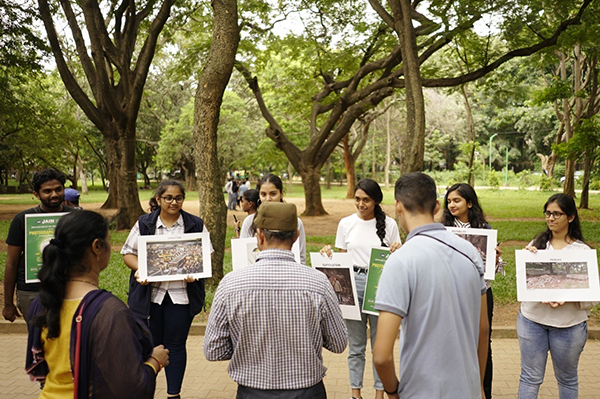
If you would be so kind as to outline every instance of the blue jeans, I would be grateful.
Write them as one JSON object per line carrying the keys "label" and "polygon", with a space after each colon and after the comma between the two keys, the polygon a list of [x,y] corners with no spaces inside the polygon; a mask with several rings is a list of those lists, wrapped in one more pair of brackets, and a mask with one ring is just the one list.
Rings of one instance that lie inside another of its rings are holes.
{"label": "blue jeans", "polygon": [[[375,341],[378,316],[361,313],[362,320],[345,320],[348,332],[349,348],[348,363],[351,389],[362,389],[365,364],[365,357],[367,341],[367,320],[370,327],[371,350]],[[354,272],[354,274],[360,309],[362,308],[367,274]],[[373,366],[374,384],[375,390],[384,390],[383,385]]]}
{"label": "blue jeans", "polygon": [[583,322],[574,326],[566,328],[559,328],[543,325],[529,320],[519,312],[517,323],[517,331],[521,355],[521,370],[518,399],[537,399],[539,388],[543,381],[549,350],[552,357],[554,369],[554,373],[558,383],[559,399],[576,399],[578,395],[578,378],[577,369],[579,359],[587,339],[587,322]]}
{"label": "blue jeans", "polygon": [[150,311],[149,328],[153,337],[154,345],[158,345],[163,344],[169,351],[169,365],[165,367],[165,371],[167,382],[167,394],[171,395],[175,395],[180,393],[187,361],[186,343],[192,320],[193,319],[190,313],[190,305],[174,305],[167,291],[161,305],[155,303],[151,303]]}

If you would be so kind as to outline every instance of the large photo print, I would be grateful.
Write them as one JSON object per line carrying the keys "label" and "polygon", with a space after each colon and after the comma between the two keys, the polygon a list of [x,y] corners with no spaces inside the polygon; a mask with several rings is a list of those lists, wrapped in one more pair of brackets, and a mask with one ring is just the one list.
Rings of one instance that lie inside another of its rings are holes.
{"label": "large photo print", "polygon": [[139,278],[151,281],[167,281],[182,280],[189,275],[197,279],[212,277],[211,265],[209,232],[192,234],[140,236],[138,240]]}
{"label": "large photo print", "polygon": [[455,227],[446,227],[446,229],[456,234],[460,237],[470,242],[476,249],[480,255],[484,265],[484,279],[491,280],[495,279],[496,259],[497,231],[492,229],[461,228]]}
{"label": "large photo print", "polygon": [[361,312],[359,307],[355,281],[354,280],[353,264],[351,255],[347,253],[333,253],[331,258],[314,251],[310,256],[312,267],[326,275],[336,295],[344,319],[355,320],[361,320]]}
{"label": "large photo print", "polygon": [[596,301],[600,300],[600,289],[596,254],[596,250],[556,251],[540,250],[535,253],[525,250],[516,250],[517,297],[519,301]]}

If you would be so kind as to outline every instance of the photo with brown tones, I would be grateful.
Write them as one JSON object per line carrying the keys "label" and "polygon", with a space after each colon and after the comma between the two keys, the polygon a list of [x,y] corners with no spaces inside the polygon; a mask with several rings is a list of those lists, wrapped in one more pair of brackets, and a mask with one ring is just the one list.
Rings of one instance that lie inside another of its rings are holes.
{"label": "photo with brown tones", "polygon": [[470,242],[477,250],[481,257],[484,264],[486,263],[486,254],[488,238],[487,236],[457,233],[458,236]]}
{"label": "photo with brown tones", "polygon": [[352,281],[350,275],[350,269],[346,268],[342,268],[338,269],[329,267],[325,268],[319,267],[314,268],[324,273],[330,282],[335,292],[340,305],[345,305],[354,306],[355,304],[352,286]]}
{"label": "photo with brown tones", "polygon": [[589,288],[589,282],[588,265],[584,262],[526,262],[526,283],[527,289],[585,289]]}

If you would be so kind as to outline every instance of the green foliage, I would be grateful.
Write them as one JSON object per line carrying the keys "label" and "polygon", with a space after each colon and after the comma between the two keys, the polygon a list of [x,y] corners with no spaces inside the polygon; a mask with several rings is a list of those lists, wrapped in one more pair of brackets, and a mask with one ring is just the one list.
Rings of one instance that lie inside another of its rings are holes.
{"label": "green foliage", "polygon": [[553,180],[544,174],[543,174],[540,179],[540,189],[544,191],[549,191],[554,189],[555,184]]}
{"label": "green foliage", "polygon": [[497,189],[500,187],[501,183],[500,179],[500,175],[497,171],[493,170],[487,174],[487,182],[489,186],[495,189]]}
{"label": "green foliage", "polygon": [[538,105],[545,103],[551,103],[558,100],[571,97],[572,93],[571,83],[566,80],[561,80],[558,76],[554,76],[549,83],[548,86],[542,89],[535,91],[533,97],[533,104]]}

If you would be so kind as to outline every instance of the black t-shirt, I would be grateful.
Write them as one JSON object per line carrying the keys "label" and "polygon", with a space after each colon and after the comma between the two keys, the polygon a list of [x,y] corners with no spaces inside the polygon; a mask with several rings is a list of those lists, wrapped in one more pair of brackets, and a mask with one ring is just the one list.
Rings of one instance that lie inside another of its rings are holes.
{"label": "black t-shirt", "polygon": [[[11,223],[6,241],[6,244],[14,246],[21,247],[21,252],[18,264],[17,273],[17,289],[24,291],[40,291],[40,283],[25,283],[25,258],[24,254],[25,248],[25,214],[46,213],[42,209],[40,204],[36,207],[28,209],[17,214],[13,219]],[[74,209],[63,205],[62,210],[56,213],[61,213],[74,211]]]}

